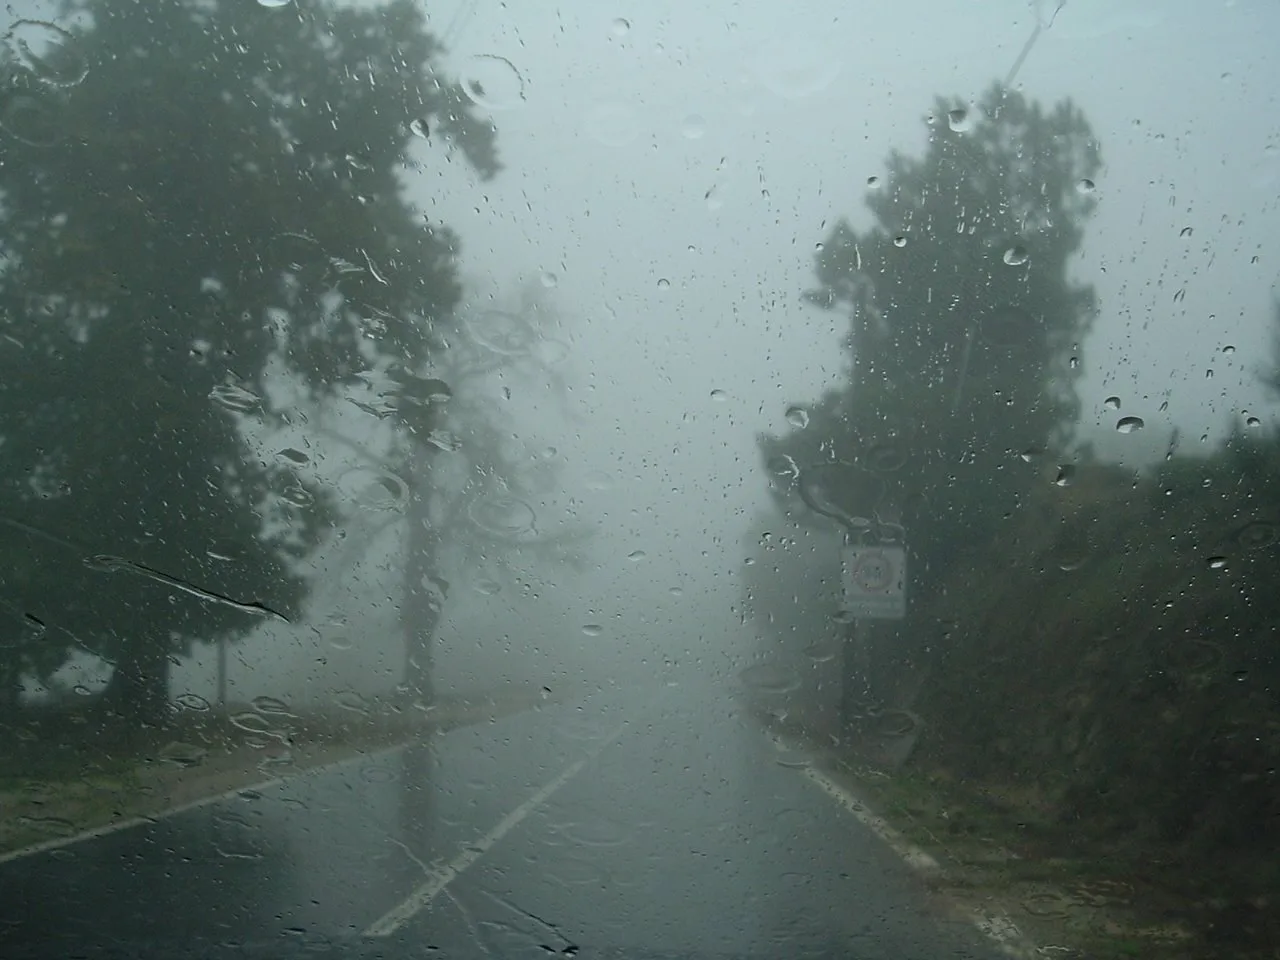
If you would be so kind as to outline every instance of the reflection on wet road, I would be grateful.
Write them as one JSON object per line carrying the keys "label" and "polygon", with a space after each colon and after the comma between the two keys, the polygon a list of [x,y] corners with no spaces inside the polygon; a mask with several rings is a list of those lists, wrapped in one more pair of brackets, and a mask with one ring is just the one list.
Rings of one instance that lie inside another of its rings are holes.
{"label": "reflection on wet road", "polygon": [[345,939],[375,939],[396,955],[526,957],[617,952],[623,955],[904,958],[989,957],[997,953],[971,926],[942,916],[898,857],[805,776],[794,755],[784,759],[725,692],[678,687],[627,694],[611,691],[582,704],[559,705],[440,735],[432,741],[367,756],[149,824],[0,865],[0,937],[6,944],[47,943],[55,935],[76,943]]}

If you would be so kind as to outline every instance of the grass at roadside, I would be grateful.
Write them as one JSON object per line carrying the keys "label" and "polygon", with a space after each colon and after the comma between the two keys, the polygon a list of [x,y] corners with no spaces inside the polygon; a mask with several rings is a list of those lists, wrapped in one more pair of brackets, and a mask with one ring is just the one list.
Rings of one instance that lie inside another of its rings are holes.
{"label": "grass at roadside", "polygon": [[1008,918],[1039,950],[1039,956],[1076,960],[1209,960],[1229,956],[1246,960],[1274,960],[1277,955],[1268,943],[1270,931],[1252,926],[1266,921],[1273,904],[1259,903],[1242,913],[1215,898],[1211,881],[1195,875],[1195,864],[1154,856],[1149,848],[1090,839],[1087,833],[1063,822],[1036,791],[1017,784],[999,786],[962,780],[939,768],[907,767],[890,773],[840,745],[809,739],[801,727],[760,710],[755,713],[767,726],[791,740],[806,742],[816,766],[859,798],[910,842],[934,857],[943,869],[928,881],[949,902],[972,913]]}
{"label": "grass at roadside", "polygon": [[527,710],[549,700],[539,688],[441,701],[425,711],[374,701],[323,710],[292,710],[272,700],[232,707],[224,711],[182,712],[167,729],[122,735],[70,713],[19,729],[0,746],[0,856],[38,845],[56,846],[84,832],[142,818],[268,780],[407,742],[419,737]]}

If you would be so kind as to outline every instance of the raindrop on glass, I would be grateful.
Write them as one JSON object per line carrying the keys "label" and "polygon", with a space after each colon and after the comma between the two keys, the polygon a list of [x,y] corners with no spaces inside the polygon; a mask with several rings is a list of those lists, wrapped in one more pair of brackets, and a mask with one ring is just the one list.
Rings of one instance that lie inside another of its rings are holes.
{"label": "raindrop on glass", "polygon": [[598,637],[602,635],[604,631],[602,625],[594,623],[589,623],[582,626],[582,633],[589,637]]}
{"label": "raindrop on glass", "polygon": [[558,276],[554,272],[546,271],[541,274],[541,282],[543,287],[548,289],[555,288],[558,284]]}
{"label": "raindrop on glass", "polygon": [[631,28],[631,24],[626,18],[616,18],[611,25],[611,32],[614,37],[619,38],[625,37],[629,32]]}
{"label": "raindrop on glass", "polygon": [[786,420],[790,425],[799,429],[803,429],[808,426],[810,417],[808,412],[805,408],[798,406],[792,406],[787,409],[785,413]]}
{"label": "raindrop on glass", "polygon": [[490,54],[479,54],[471,57],[465,62],[460,72],[461,86],[467,97],[480,107],[494,111],[507,110],[519,105],[524,99],[524,79],[512,62],[501,56]]}
{"label": "raindrop on glass", "polygon": [[1118,410],[1121,406],[1121,401],[1119,397],[1114,395],[1107,398],[1104,402],[1105,407],[1110,410]]}
{"label": "raindrop on glass", "polygon": [[1210,569],[1215,570],[1224,569],[1227,564],[1227,558],[1224,556],[1213,556],[1207,559],[1207,565]]}
{"label": "raindrop on glass", "polygon": [[898,235],[893,238],[893,243],[895,247],[902,248],[907,245],[907,237],[904,235]]}
{"label": "raindrop on glass", "polygon": [[872,175],[868,177],[866,183],[867,187],[872,190],[878,189],[880,185],[880,177]]}
{"label": "raindrop on glass", "polygon": [[1222,349],[1222,353],[1228,355],[1234,354],[1236,351],[1236,347],[1233,345],[1225,345]]}
{"label": "raindrop on glass", "polygon": [[1026,264],[1029,259],[1029,250],[1024,246],[1019,244],[1008,248],[1004,253],[1002,258],[1004,263],[1011,266],[1018,266]]}
{"label": "raindrop on glass", "polygon": [[1074,481],[1075,467],[1071,465],[1067,464],[1059,466],[1054,480],[1054,484],[1060,487],[1066,487],[1071,485]]}
{"label": "raindrop on glass", "polygon": [[1182,238],[1188,238],[1192,236],[1193,232],[1193,227],[1188,226],[1181,229],[1179,236]]}
{"label": "raindrop on glass", "polygon": [[742,682],[747,686],[759,692],[776,695],[791,692],[799,687],[799,678],[791,671],[776,664],[762,663],[744,668],[739,675]]}
{"label": "raindrop on glass", "polygon": [[627,559],[632,562],[640,562],[647,558],[647,554],[642,550],[636,550],[630,553],[629,552]]}
{"label": "raindrop on glass", "polygon": [[1077,182],[1076,186],[1077,192],[1083,195],[1091,194],[1096,190],[1096,185],[1094,181],[1088,178],[1083,178]]}
{"label": "raindrop on glass", "polygon": [[1116,431],[1123,434],[1130,434],[1142,429],[1145,425],[1144,419],[1136,416],[1128,416],[1120,419],[1116,425]]}
{"label": "raindrop on glass", "polygon": [[1256,428],[1260,426],[1261,422],[1259,418],[1255,416],[1248,416],[1245,422],[1247,427],[1252,428]]}
{"label": "raindrop on glass", "polygon": [[428,122],[424,119],[420,118],[416,118],[409,123],[409,130],[414,136],[425,139],[429,137],[429,129]]}
{"label": "raindrop on glass", "polygon": [[948,123],[951,130],[955,132],[963,132],[967,131],[971,128],[971,124],[968,110],[963,108],[957,108],[948,112]]}
{"label": "raindrop on glass", "polygon": [[671,285],[669,280],[666,278],[660,278],[657,282],[657,288],[661,291],[669,290]]}
{"label": "raindrop on glass", "polygon": [[710,393],[710,398],[716,402],[725,402],[728,398],[727,392],[722,389],[713,389]]}

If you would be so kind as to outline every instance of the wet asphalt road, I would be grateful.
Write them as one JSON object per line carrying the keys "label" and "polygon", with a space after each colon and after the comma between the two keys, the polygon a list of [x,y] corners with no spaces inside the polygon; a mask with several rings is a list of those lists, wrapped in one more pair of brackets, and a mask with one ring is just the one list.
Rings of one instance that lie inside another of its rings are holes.
{"label": "wet asphalt road", "polygon": [[5,955],[71,957],[91,946],[118,945],[138,960],[202,955],[196,944],[222,944],[231,957],[249,940],[266,956],[307,955],[314,944],[330,945],[324,956],[546,958],[551,955],[639,957],[992,958],[997,952],[970,924],[944,918],[895,854],[793,766],[780,764],[777,751],[726,693],[676,687],[633,694],[631,704],[615,691],[583,704],[557,705],[436,736],[431,742],[360,758],[140,826],[0,864],[0,939]]}

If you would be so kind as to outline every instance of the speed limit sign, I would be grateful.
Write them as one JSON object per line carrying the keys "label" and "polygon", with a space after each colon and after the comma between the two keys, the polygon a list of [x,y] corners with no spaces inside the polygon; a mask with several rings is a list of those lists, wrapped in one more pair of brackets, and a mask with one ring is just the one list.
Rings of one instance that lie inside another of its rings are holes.
{"label": "speed limit sign", "polygon": [[892,545],[847,546],[842,555],[844,611],[851,619],[902,619],[905,615],[906,555],[905,547]]}

